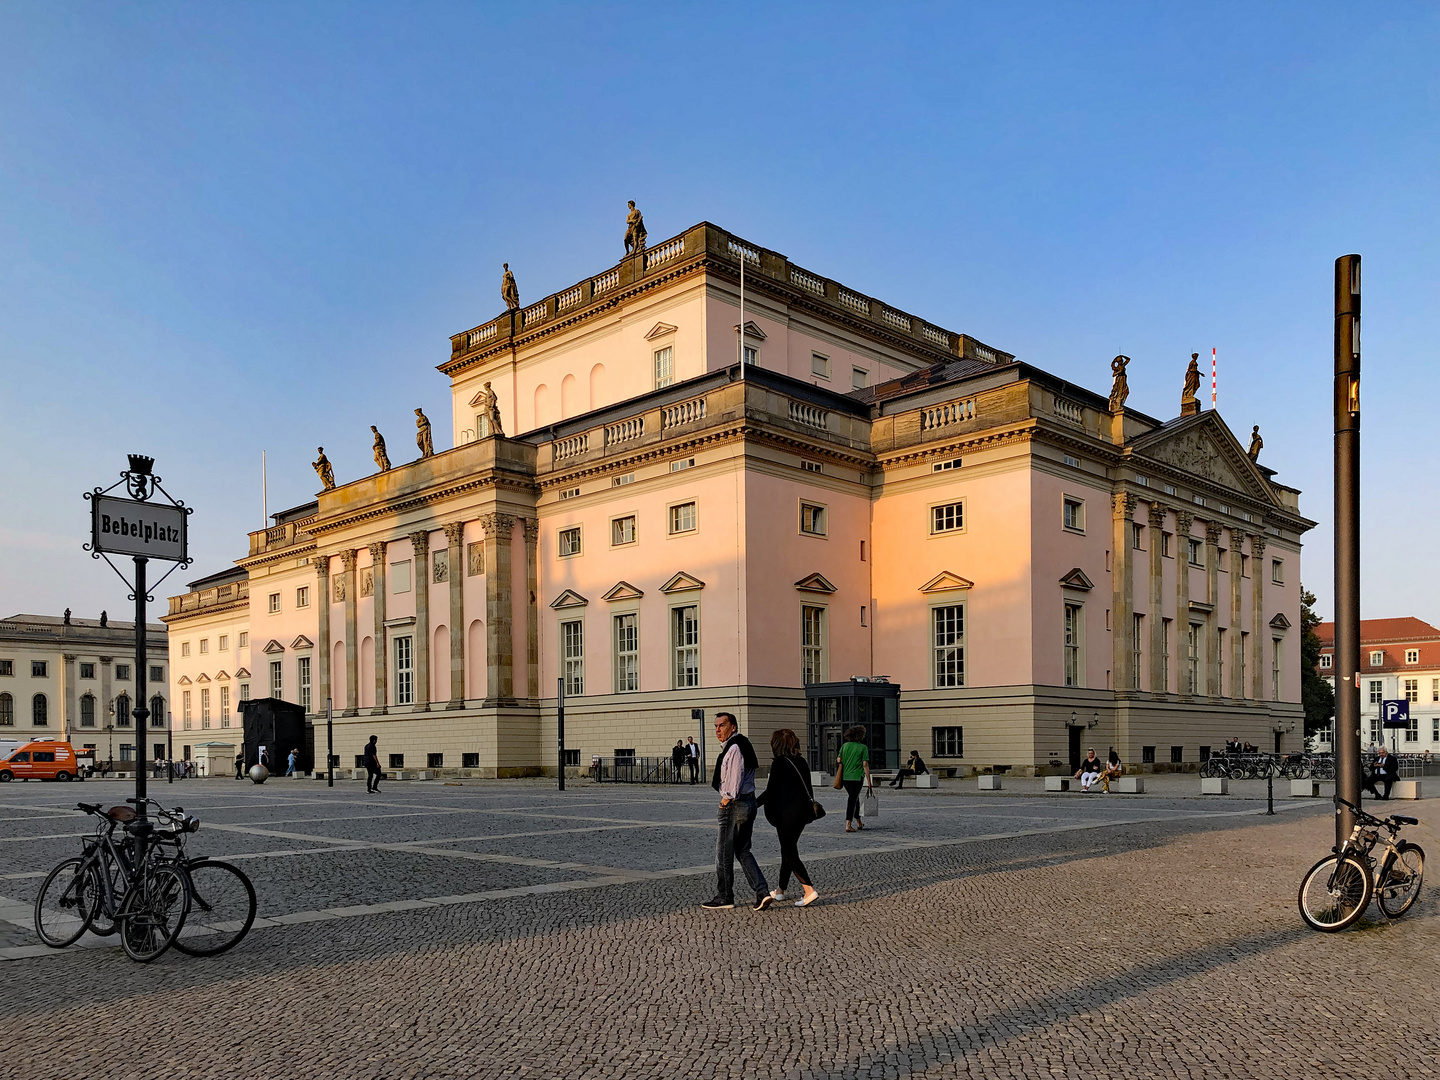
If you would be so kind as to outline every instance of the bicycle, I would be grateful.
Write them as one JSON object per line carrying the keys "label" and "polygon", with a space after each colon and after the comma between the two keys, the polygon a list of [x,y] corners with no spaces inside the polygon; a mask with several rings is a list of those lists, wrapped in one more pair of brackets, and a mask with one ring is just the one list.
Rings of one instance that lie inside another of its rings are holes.
{"label": "bicycle", "polygon": [[[1355,825],[1341,849],[1316,863],[1303,878],[1297,899],[1302,917],[1311,928],[1323,932],[1339,932],[1360,918],[1374,897],[1385,916],[1392,920],[1408,912],[1418,898],[1423,877],[1424,851],[1416,844],[1395,838],[1402,826],[1418,824],[1418,818],[1396,815],[1380,819],[1337,797],[1336,804],[1349,807],[1355,814]],[[1372,853],[1377,846],[1383,849],[1378,865]],[[1383,828],[1389,836],[1380,835]]]}
{"label": "bicycle", "polygon": [[206,857],[189,858],[184,849],[184,837],[198,830],[201,822],[178,807],[169,811],[154,803],[157,818],[168,827],[156,831],[155,844],[163,851],[173,848],[174,854],[165,856],[168,862],[179,869],[184,876],[190,900],[188,921],[174,942],[174,948],[188,955],[206,957],[216,956],[235,946],[249,933],[256,915],[256,895],[249,877],[231,863]]}
{"label": "bicycle", "polygon": [[[152,827],[128,806],[116,806],[102,813],[101,804],[80,804],[76,808],[100,819],[95,836],[83,840],[84,855],[64,860],[52,869],[39,890],[34,905],[35,928],[43,943],[54,948],[64,948],[79,939],[88,928],[102,935],[119,932],[124,951],[133,961],[147,963],[161,956],[175,941],[189,908],[191,895],[182,871],[167,862],[156,847],[146,845]],[[117,843],[113,833],[123,825],[125,838]]]}

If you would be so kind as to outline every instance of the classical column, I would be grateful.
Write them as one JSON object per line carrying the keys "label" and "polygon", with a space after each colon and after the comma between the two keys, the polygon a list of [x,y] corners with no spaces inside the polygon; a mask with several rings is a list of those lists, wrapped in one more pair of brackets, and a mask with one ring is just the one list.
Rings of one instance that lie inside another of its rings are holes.
{"label": "classical column", "polygon": [[1189,544],[1190,530],[1193,523],[1193,515],[1185,511],[1176,511],[1176,535],[1175,563],[1177,570],[1177,589],[1174,644],[1179,660],[1176,667],[1177,675],[1177,691],[1184,696],[1190,694],[1189,679],[1189,605],[1190,599]]}
{"label": "classical column", "polygon": [[464,624],[463,583],[469,568],[464,560],[463,541],[464,522],[451,522],[444,526],[448,549],[450,677],[450,699],[446,708],[459,709],[464,707],[465,691],[465,644],[466,628]]}
{"label": "classical column", "polygon": [[1113,526],[1113,541],[1112,666],[1112,688],[1118,691],[1129,691],[1135,687],[1137,673],[1133,671],[1133,628],[1131,616],[1133,609],[1132,536],[1133,516],[1137,503],[1136,497],[1129,493],[1113,493],[1112,498]]}
{"label": "classical column", "polygon": [[1231,583],[1230,610],[1228,623],[1232,637],[1230,652],[1232,697],[1242,699],[1249,696],[1244,677],[1245,667],[1242,604],[1242,566],[1245,532],[1237,528],[1229,528],[1230,552],[1230,573]]}
{"label": "classical column", "polygon": [[354,716],[358,714],[358,655],[357,574],[356,569],[358,552],[352,548],[341,551],[343,600],[345,604],[345,636],[346,700],[343,715]]}
{"label": "classical column", "polygon": [[63,657],[63,670],[62,674],[64,691],[63,695],[64,711],[60,726],[62,740],[70,741],[71,735],[71,726],[78,726],[78,705],[75,662],[77,655],[66,653]]}
{"label": "classical column", "polygon": [[1254,701],[1265,701],[1269,696],[1266,692],[1265,645],[1267,626],[1264,614],[1265,607],[1264,600],[1264,556],[1266,548],[1266,538],[1259,534],[1250,534],[1252,571],[1251,575],[1253,620],[1252,636],[1251,675]]}
{"label": "classical column", "polygon": [[1166,508],[1158,502],[1151,502],[1148,519],[1150,531],[1150,588],[1149,593],[1150,623],[1149,642],[1150,664],[1150,688],[1152,693],[1164,693],[1171,687],[1163,654],[1163,566],[1162,539],[1166,516]]}
{"label": "classical column", "polygon": [[312,711],[317,714],[323,712],[326,700],[332,697],[331,645],[330,610],[334,599],[330,584],[328,554],[318,554],[313,558],[317,576],[316,587],[318,606],[317,647],[318,673],[318,697],[314,699]]}
{"label": "classical column", "polygon": [[486,587],[487,703],[510,702],[514,696],[512,557],[512,537],[515,517],[493,512],[480,518],[486,537]]}
{"label": "classical column", "polygon": [[1207,597],[1211,610],[1206,621],[1206,653],[1205,676],[1208,695],[1214,697],[1222,696],[1219,638],[1219,622],[1220,600],[1218,593],[1219,555],[1219,543],[1222,533],[1222,526],[1217,521],[1206,521],[1206,573]]}
{"label": "classical column", "polygon": [[415,711],[427,711],[429,707],[430,677],[430,657],[428,596],[431,575],[429,565],[429,530],[420,530],[409,535],[413,550],[413,575],[415,604],[414,665],[414,678],[415,688],[414,699]]}
{"label": "classical column", "polygon": [[368,545],[372,560],[372,602],[374,618],[374,664],[375,692],[374,705],[371,715],[385,714],[388,704],[388,671],[386,633],[386,559],[387,541],[378,541]]}
{"label": "classical column", "polygon": [[521,519],[525,546],[526,570],[528,591],[527,622],[527,696],[532,699],[539,698],[539,669],[538,571],[537,548],[539,532],[538,519]]}

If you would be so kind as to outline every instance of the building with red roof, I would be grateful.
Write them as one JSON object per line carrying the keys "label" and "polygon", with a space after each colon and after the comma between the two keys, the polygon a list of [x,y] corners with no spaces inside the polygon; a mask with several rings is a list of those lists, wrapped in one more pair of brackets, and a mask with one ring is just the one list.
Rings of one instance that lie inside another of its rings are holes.
{"label": "building with red roof", "polygon": [[[1405,700],[1409,704],[1410,722],[1408,729],[1395,732],[1395,748],[1402,752],[1440,754],[1440,629],[1414,616],[1360,621],[1361,654],[1358,667],[1361,695],[1362,734],[1367,745],[1380,742],[1384,735],[1379,715],[1382,700]],[[1317,671],[1334,685],[1334,623],[1324,621],[1315,628],[1322,645]],[[1328,748],[1330,733],[1320,735],[1321,749]]]}

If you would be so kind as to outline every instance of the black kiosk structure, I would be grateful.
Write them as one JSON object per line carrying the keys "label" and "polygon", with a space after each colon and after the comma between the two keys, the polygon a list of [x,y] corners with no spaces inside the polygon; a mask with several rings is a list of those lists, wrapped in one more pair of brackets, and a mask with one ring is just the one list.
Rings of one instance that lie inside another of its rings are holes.
{"label": "black kiosk structure", "polygon": [[818,772],[832,772],[847,729],[857,725],[865,727],[871,771],[898,769],[900,765],[899,684],[882,681],[853,678],[842,682],[814,683],[806,685],[808,756],[811,769]]}
{"label": "black kiosk structure", "polygon": [[308,772],[314,768],[313,727],[307,724],[304,710],[300,705],[269,697],[241,701],[244,742],[244,763],[247,770],[259,762],[262,749],[268,758],[267,768],[272,775],[283,775],[291,749],[299,749],[298,770]]}

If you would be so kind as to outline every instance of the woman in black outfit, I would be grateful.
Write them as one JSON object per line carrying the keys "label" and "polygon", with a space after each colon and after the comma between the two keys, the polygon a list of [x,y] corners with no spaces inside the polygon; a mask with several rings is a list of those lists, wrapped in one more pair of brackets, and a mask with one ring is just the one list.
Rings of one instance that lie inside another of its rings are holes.
{"label": "woman in black outfit", "polygon": [[800,755],[799,739],[791,729],[779,729],[771,736],[771,746],[774,757],[765,791],[756,800],[758,806],[763,807],[767,820],[777,831],[782,857],[777,890],[770,894],[777,901],[788,900],[785,891],[792,872],[804,889],[803,897],[795,902],[795,906],[807,906],[819,898],[810,877],[799,856],[798,841],[803,828],[814,819],[814,799],[807,762]]}

